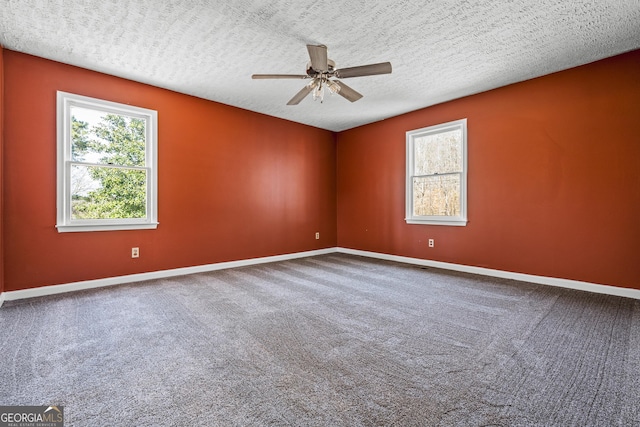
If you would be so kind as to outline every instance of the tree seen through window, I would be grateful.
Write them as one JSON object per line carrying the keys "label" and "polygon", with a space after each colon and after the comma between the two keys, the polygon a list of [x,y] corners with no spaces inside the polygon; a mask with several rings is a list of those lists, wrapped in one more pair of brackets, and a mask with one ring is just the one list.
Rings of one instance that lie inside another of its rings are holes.
{"label": "tree seen through window", "polygon": [[147,199],[146,190],[147,173],[145,169],[145,121],[134,117],[91,111],[83,108],[72,108],[71,143],[72,158],[71,169],[71,219],[102,219],[145,218],[147,211],[146,203]]}

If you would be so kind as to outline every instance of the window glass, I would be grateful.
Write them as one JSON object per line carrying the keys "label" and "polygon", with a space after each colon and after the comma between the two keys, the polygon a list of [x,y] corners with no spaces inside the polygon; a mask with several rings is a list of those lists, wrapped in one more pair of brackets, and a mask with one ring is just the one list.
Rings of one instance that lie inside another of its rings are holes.
{"label": "window glass", "polygon": [[458,129],[452,131],[432,134],[416,138],[414,147],[415,163],[415,175],[425,175],[450,172],[462,172],[462,145],[460,142],[462,138],[462,131]]}

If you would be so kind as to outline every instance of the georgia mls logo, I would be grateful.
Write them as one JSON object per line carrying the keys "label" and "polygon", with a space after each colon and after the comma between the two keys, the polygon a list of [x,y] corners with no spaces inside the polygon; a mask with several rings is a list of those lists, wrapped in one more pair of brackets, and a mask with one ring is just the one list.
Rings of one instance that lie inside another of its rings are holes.
{"label": "georgia mls logo", "polygon": [[0,427],[63,427],[64,423],[64,419],[63,406],[0,406]]}
{"label": "georgia mls logo", "polygon": [[45,414],[50,411],[56,411],[52,413],[56,415],[56,418],[60,418],[61,422],[63,417],[62,412],[63,411],[56,406],[49,406],[44,412]]}

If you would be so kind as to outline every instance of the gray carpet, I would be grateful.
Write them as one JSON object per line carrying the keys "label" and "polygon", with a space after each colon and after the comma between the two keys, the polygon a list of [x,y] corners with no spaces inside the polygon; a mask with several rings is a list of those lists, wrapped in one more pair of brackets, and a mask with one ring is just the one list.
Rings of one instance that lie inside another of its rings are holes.
{"label": "gray carpet", "polygon": [[0,309],[0,405],[64,405],[67,426],[392,426],[640,426],[640,301],[499,279],[428,269],[340,254],[333,254],[296,260],[113,287],[10,304]]}

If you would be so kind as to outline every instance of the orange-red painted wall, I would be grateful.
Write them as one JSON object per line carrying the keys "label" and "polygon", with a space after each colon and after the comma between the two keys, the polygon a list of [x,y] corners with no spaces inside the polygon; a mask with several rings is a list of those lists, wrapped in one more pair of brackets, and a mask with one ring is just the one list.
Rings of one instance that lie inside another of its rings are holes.
{"label": "orange-red painted wall", "polygon": [[[0,214],[3,219],[0,229],[0,289],[4,291],[338,246],[469,265],[640,289],[640,123],[640,50],[566,71],[453,101],[337,134],[7,50],[0,50],[0,93],[0,186]],[[155,230],[59,234],[55,229],[56,89],[156,109],[159,113],[159,228]],[[405,131],[465,117],[469,120],[469,224],[465,227],[407,225],[404,221]],[[130,259],[130,247],[141,248],[141,258]],[[428,249],[426,239],[435,238],[437,247]],[[321,241],[314,240],[315,231],[321,232]]]}
{"label": "orange-red painted wall", "polygon": [[[5,291],[167,269],[311,250],[336,246],[335,157],[335,135],[330,132],[71,66],[11,51],[4,50],[5,93],[4,98],[4,207]],[[158,110],[159,119],[158,208],[160,225],[157,230],[80,233],[58,233],[55,228],[56,216],[56,90],[65,91]],[[134,246],[140,248],[140,259],[132,259],[129,253]],[[320,231],[321,239],[315,240],[315,231]]]}
{"label": "orange-red painted wall", "polygon": [[[343,132],[338,135],[337,152],[338,246],[488,268],[640,289],[640,50],[576,68],[457,100]],[[404,222],[405,190],[405,131],[461,118],[468,118],[468,226],[462,227],[408,225]],[[435,238],[435,248],[427,248],[427,238]]]}

